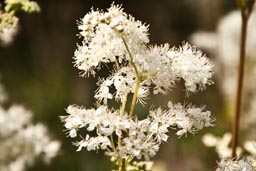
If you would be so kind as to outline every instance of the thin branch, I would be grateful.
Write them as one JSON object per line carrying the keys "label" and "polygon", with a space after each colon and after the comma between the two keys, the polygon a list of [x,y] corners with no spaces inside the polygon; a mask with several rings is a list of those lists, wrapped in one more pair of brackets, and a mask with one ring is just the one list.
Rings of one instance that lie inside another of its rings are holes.
{"label": "thin branch", "polygon": [[245,53],[246,46],[246,42],[247,28],[249,16],[250,16],[247,10],[241,10],[242,20],[241,32],[240,43],[240,59],[238,73],[238,77],[237,88],[235,104],[235,114],[233,122],[232,135],[232,158],[235,158],[236,156],[236,150],[238,145],[239,133],[239,123],[241,111],[243,83],[244,71],[245,60],[246,52]]}

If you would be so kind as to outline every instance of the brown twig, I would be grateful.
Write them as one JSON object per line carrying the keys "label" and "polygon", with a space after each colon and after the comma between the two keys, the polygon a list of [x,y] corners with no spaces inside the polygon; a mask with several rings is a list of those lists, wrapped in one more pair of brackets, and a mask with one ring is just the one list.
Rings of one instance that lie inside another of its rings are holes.
{"label": "brown twig", "polygon": [[235,114],[233,122],[232,135],[232,158],[235,158],[236,156],[236,150],[238,145],[239,133],[239,122],[241,109],[242,95],[243,84],[244,70],[245,61],[246,51],[245,52],[246,46],[246,40],[247,30],[248,20],[250,16],[251,10],[247,8],[243,8],[242,10],[241,8],[242,23],[241,28],[240,47],[240,59],[238,73],[238,77],[237,88],[235,106]]}

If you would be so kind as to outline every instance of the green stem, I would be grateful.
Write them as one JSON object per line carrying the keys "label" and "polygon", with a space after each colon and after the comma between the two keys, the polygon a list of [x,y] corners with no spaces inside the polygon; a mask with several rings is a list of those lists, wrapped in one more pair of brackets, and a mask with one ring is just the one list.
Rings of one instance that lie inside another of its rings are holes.
{"label": "green stem", "polygon": [[136,103],[139,89],[141,81],[142,81],[142,77],[139,76],[138,78],[137,76],[137,80],[135,90],[133,96],[131,105],[129,114],[129,118],[131,119],[133,115],[134,110]]}
{"label": "green stem", "polygon": [[[129,118],[132,119],[133,114],[136,103],[137,98],[140,85],[141,81],[142,81],[142,77],[138,70],[137,66],[135,65],[133,56],[123,36],[121,36],[123,42],[130,58],[130,63],[133,68],[134,68],[136,75],[137,79],[135,87],[135,91],[134,92],[130,109],[129,114]],[[127,163],[124,158],[121,162],[120,161],[120,156],[119,158],[119,163],[118,161],[119,167],[119,171],[126,171],[126,167]],[[121,110],[120,114],[122,118],[123,117],[125,110],[127,99],[127,94],[125,98],[125,99],[122,104]],[[118,147],[121,147],[121,138],[118,138]]]}
{"label": "green stem", "polygon": [[123,36],[121,36],[123,42],[125,46],[130,58],[130,62],[133,67],[135,70],[137,77],[140,77],[140,74],[133,60],[134,60],[133,56],[125,40]]}
{"label": "green stem", "polygon": [[125,159],[122,159],[121,164],[120,162],[118,171],[126,171],[126,163]]}
{"label": "green stem", "polygon": [[136,65],[135,64],[133,60],[134,60],[133,56],[128,46],[128,45],[125,40],[123,36],[121,36],[123,42],[125,46],[130,58],[130,62],[134,69],[135,69],[137,80],[135,88],[135,92],[134,92],[131,105],[129,114],[129,118],[131,119],[133,115],[134,109],[135,107],[138,94],[138,89],[139,91],[140,84],[142,80],[142,77],[138,70]]}
{"label": "green stem", "polygon": [[121,118],[124,116],[125,109],[127,100],[127,94],[126,94],[122,103],[120,114]]}
{"label": "green stem", "polygon": [[115,143],[114,142],[113,138],[113,134],[110,135],[111,144],[113,148],[114,151],[116,151]]}
{"label": "green stem", "polygon": [[[121,108],[120,113],[121,118],[123,118],[125,110],[127,99],[127,95],[126,93],[124,100],[123,100]],[[118,137],[118,147],[120,150],[121,144],[121,137]]]}

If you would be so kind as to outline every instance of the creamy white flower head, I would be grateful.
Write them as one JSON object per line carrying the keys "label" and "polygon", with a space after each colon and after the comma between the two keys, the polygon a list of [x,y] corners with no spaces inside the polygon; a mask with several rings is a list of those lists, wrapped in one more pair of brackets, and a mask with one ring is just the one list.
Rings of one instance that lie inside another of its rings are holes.
{"label": "creamy white flower head", "polygon": [[139,54],[134,55],[134,61],[139,71],[142,75],[142,77],[146,79],[148,85],[152,84],[154,89],[154,94],[162,93],[164,94],[165,93],[172,88],[175,83],[176,79],[177,81],[177,76],[172,71],[172,66],[173,68],[172,61],[168,55],[172,50],[170,48],[169,44],[166,43],[166,44],[158,46],[151,46],[147,49],[146,49]]}
{"label": "creamy white flower head", "polygon": [[89,13],[85,15],[83,19],[79,23],[78,28],[81,30],[80,35],[84,38],[83,41],[82,46],[78,46],[78,48],[75,52],[74,58],[75,60],[75,66],[79,69],[83,71],[82,75],[84,76],[88,74],[94,74],[96,69],[100,68],[101,63],[109,63],[117,61],[121,63],[124,60],[131,60],[128,56],[127,51],[124,45],[122,38],[126,40],[128,45],[133,53],[140,51],[140,47],[145,43],[149,43],[148,36],[148,28],[139,21],[135,21],[135,19],[125,13],[121,7],[113,4],[112,5],[107,12],[102,12],[93,10]]}
{"label": "creamy white flower head", "polygon": [[254,171],[256,168],[252,166],[252,165],[251,161],[249,161],[245,159],[236,160],[228,159],[221,159],[220,163],[219,161],[218,164],[218,169],[217,167],[216,171]]}
{"label": "creamy white flower head", "polygon": [[[136,74],[133,68],[131,67],[123,67],[121,68],[115,72],[109,77],[104,80],[99,80],[98,85],[99,83],[99,87],[94,97],[100,102],[103,101],[105,105],[106,104],[108,99],[112,99],[114,97],[113,96],[110,92],[111,87],[114,87],[115,91],[114,94],[113,92],[116,101],[122,101],[126,100],[128,94],[130,93],[134,93],[135,89],[136,81]],[[137,97],[139,102],[143,103],[146,98],[147,100],[147,98],[149,94],[149,88],[147,84],[147,81],[143,81],[140,85],[140,87],[138,91],[138,95]]]}
{"label": "creamy white flower head", "polygon": [[104,136],[92,137],[91,138],[88,134],[85,139],[81,140],[80,142],[74,143],[76,146],[79,146],[77,150],[78,151],[79,151],[83,148],[87,148],[88,151],[101,149],[103,150],[107,149],[108,146],[111,147],[111,143],[108,137]]}
{"label": "creamy white flower head", "polygon": [[[148,27],[136,20],[131,16],[126,14],[121,7],[113,4],[106,13],[98,10],[93,10],[89,13],[85,15],[83,19],[79,22],[80,35],[83,39],[82,45],[79,45],[74,55],[75,65],[78,69],[82,71],[82,76],[95,75],[96,70],[100,69],[103,64],[112,63],[116,66],[117,72],[104,81],[100,81],[102,84],[95,96],[99,101],[103,101],[106,105],[107,99],[113,99],[113,94],[110,93],[109,87],[113,84],[118,91],[115,98],[117,100],[123,100],[135,85],[129,84],[138,81],[136,80],[127,81],[131,78],[135,79],[140,76],[148,84],[138,91],[142,98],[138,99],[146,98],[148,94],[147,86],[153,84],[154,93],[165,93],[172,88],[176,80],[183,79],[188,92],[195,92],[199,89],[203,89],[212,83],[211,79],[213,72],[213,67],[203,53],[187,43],[185,43],[179,48],[170,48],[169,44],[165,44],[160,46],[148,46]],[[125,77],[119,74],[127,72]],[[123,86],[123,83],[128,84]],[[119,86],[123,88],[118,89]]]}
{"label": "creamy white flower head", "polygon": [[185,82],[186,89],[190,92],[195,92],[199,89],[200,90],[205,89],[206,85],[209,85],[213,83],[211,80],[213,73],[213,66],[205,56],[200,50],[196,49],[196,47],[191,45],[187,43],[183,43],[176,52],[176,53],[171,54],[170,57],[172,59],[173,73],[177,74],[178,77],[183,79]]}
{"label": "creamy white flower head", "polygon": [[215,119],[211,116],[211,112],[209,111],[203,111],[203,108],[198,108],[191,106],[185,107],[180,104],[177,104],[175,105],[170,102],[168,104],[169,109],[168,113],[169,112],[171,116],[169,121],[170,125],[175,126],[177,126],[179,130],[178,130],[176,134],[180,137],[185,134],[190,133],[195,133],[199,130],[200,130],[204,127],[209,127],[214,125],[212,123]]}
{"label": "creamy white flower head", "polygon": [[[89,132],[93,131],[96,132],[97,136],[93,137],[86,133],[86,137],[74,144],[78,147],[78,151],[82,150],[82,148],[87,148],[87,150],[99,150],[97,149],[107,150],[112,157],[116,157],[118,156],[124,159],[132,158],[136,157],[138,159],[144,158],[147,160],[154,156],[159,149],[161,143],[167,141],[168,137],[168,129],[178,127],[178,132],[176,133],[180,136],[189,132],[193,134],[204,127],[212,126],[212,122],[213,120],[208,111],[203,112],[201,108],[197,108],[193,107],[189,108],[185,108],[180,105],[171,105],[169,102],[169,110],[163,110],[161,107],[150,111],[148,117],[142,120],[134,119],[129,119],[127,115],[120,116],[120,110],[110,110],[105,106],[100,106],[96,109],[87,109],[76,106],[70,106],[67,108],[68,116],[63,116],[62,121],[69,132],[69,136],[73,138],[77,136],[77,131],[85,127]],[[113,135],[123,138],[120,142],[122,146],[114,147],[111,141]]]}
{"label": "creamy white flower head", "polygon": [[120,118],[119,113],[119,111],[113,111],[108,109],[107,106],[100,106],[96,109],[87,109],[80,107],[72,105],[68,107],[67,111],[70,115],[61,117],[63,122],[64,122],[64,125],[69,132],[69,135],[73,138],[77,136],[77,131],[80,129],[85,127],[89,131],[94,131],[96,128],[96,132],[103,135],[108,136],[112,134],[114,132],[116,132],[118,136],[122,136],[119,133],[124,130],[125,130],[130,127],[129,126],[129,122],[128,124],[126,120],[127,118],[126,117]]}

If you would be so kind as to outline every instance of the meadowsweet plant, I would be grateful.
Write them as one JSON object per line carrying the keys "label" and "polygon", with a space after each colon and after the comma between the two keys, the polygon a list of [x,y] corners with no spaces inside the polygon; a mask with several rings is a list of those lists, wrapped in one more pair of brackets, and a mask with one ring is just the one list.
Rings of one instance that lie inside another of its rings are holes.
{"label": "meadowsweet plant", "polygon": [[[95,108],[86,108],[75,105],[68,106],[66,110],[68,115],[61,117],[69,137],[73,138],[80,137],[80,139],[75,139],[74,145],[77,146],[77,151],[84,149],[97,151],[100,149],[105,151],[117,165],[119,171],[131,170],[150,170],[147,165],[136,162],[133,160],[144,160],[149,161],[151,157],[155,156],[160,147],[160,144],[167,141],[169,129],[175,129],[178,137],[191,133],[193,134],[205,127],[212,126],[213,118],[210,111],[203,110],[204,108],[191,105],[173,104],[170,100],[167,105],[150,109],[146,118],[142,119],[138,119],[138,114],[135,109],[136,105],[140,103],[145,104],[150,93],[157,94],[165,94],[172,89],[179,80],[183,80],[186,88],[187,93],[194,93],[200,90],[204,90],[206,86],[212,84],[213,66],[202,52],[188,43],[184,42],[178,47],[172,47],[168,44],[159,45],[149,45],[148,25],[142,23],[123,11],[121,6],[112,4],[106,11],[98,10],[93,9],[78,22],[79,35],[82,39],[82,43],[78,45],[74,55],[74,62],[82,77],[96,76],[97,71],[109,64],[114,66],[107,77],[99,78],[98,87],[94,96],[97,102]],[[110,108],[108,105],[109,100],[114,100],[121,105],[119,109]],[[127,97],[132,94],[132,99]],[[81,130],[83,127],[88,131]]]}
{"label": "meadowsweet plant", "polygon": [[40,11],[40,7],[39,6],[36,2],[28,0],[5,0],[3,4],[1,2],[0,5],[0,45],[3,46],[7,46],[11,44],[15,35],[16,35],[18,31],[19,19],[15,14],[17,13],[15,12],[22,11],[28,13],[38,12]]}

